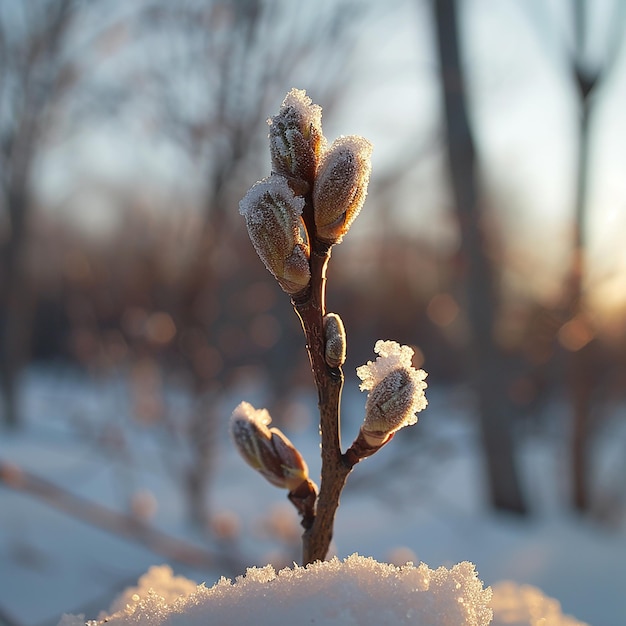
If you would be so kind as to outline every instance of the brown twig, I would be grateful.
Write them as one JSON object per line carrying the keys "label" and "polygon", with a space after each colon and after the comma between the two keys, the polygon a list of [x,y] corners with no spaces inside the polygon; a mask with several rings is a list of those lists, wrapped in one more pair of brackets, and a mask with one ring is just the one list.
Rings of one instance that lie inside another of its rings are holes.
{"label": "brown twig", "polygon": [[[360,459],[357,454],[342,455],[340,436],[340,402],[344,379],[341,366],[345,359],[345,331],[338,315],[327,315],[325,302],[326,272],[333,245],[340,242],[364,203],[371,167],[372,145],[362,137],[352,136],[338,138],[327,151],[321,127],[321,108],[313,104],[303,91],[293,89],[288,93],[278,114],[270,119],[270,149],[273,175],[254,184],[240,204],[240,211],[244,214],[251,239],[260,257],[284,290],[292,296],[292,304],[301,321],[318,396],[322,457],[320,492],[317,496],[312,482],[300,493],[290,492],[289,497],[302,517],[303,533],[303,561],[305,565],[326,558],[332,537],[334,519],[343,487],[352,467]],[[253,466],[267,470],[259,454],[262,436],[257,441],[251,415],[245,410],[239,422],[240,448]],[[270,471],[270,482],[281,485],[285,480],[285,471]],[[301,462],[292,469],[288,461],[275,455],[281,464],[304,475],[306,471]],[[295,450],[284,457],[294,458]]]}
{"label": "brown twig", "polygon": [[[326,312],[325,302],[326,270],[331,254],[331,247],[312,236],[311,241],[311,254],[310,259],[311,281],[304,292],[292,298],[293,306],[301,321],[306,340],[306,345],[318,394],[318,406],[320,414],[322,461],[320,490],[312,523],[305,530],[303,537],[303,565],[326,558],[332,538],[334,520],[341,493],[352,467],[341,451],[340,428],[340,404],[344,378],[341,367],[330,367],[325,360],[325,343],[323,325],[323,318]],[[304,210],[304,218],[309,234],[316,232],[311,211]],[[311,206],[307,200],[307,208]]]}

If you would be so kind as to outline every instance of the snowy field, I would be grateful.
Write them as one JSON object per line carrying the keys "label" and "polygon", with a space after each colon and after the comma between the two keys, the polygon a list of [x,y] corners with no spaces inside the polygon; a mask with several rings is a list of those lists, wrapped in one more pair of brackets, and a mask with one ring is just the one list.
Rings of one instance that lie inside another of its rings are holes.
{"label": "snowy field", "polygon": [[[0,489],[0,624],[43,626],[57,624],[63,613],[84,614],[92,620],[152,566],[169,562],[175,573],[212,586],[223,576],[234,578],[250,566],[291,566],[299,557],[299,528],[296,514],[281,491],[267,484],[243,463],[231,446],[226,432],[229,413],[241,399],[262,405],[262,392],[252,384],[223,400],[223,416],[210,501],[214,534],[205,537],[187,522],[180,476],[190,453],[182,434],[159,423],[144,424],[130,417],[131,395],[122,380],[93,381],[70,372],[32,369],[28,374],[24,391],[26,426],[16,434],[1,433],[0,450],[4,483]],[[402,432],[381,452],[357,466],[349,479],[336,522],[334,552],[341,560],[356,552],[388,563],[423,562],[434,568],[472,561],[485,586],[508,580],[537,586],[547,595],[559,600],[565,613],[594,626],[625,626],[626,617],[626,532],[623,523],[608,529],[568,514],[564,506],[565,444],[555,416],[552,435],[528,436],[523,461],[534,514],[528,521],[487,512],[474,426],[468,418],[464,393],[430,387],[429,406],[416,425]],[[127,515],[134,510],[137,521],[132,533],[151,539],[142,529],[142,522],[213,557],[210,565],[187,565],[163,555],[163,541],[153,542],[152,548],[78,520],[20,488],[31,473],[87,501]],[[305,400],[294,406],[294,423],[283,430],[303,453],[315,478],[319,472],[317,426]],[[344,412],[344,445],[349,444],[359,425],[349,420],[358,416],[366,396],[351,392],[358,384],[348,379]],[[183,415],[191,408],[184,393],[170,393],[167,400],[170,413]]]}

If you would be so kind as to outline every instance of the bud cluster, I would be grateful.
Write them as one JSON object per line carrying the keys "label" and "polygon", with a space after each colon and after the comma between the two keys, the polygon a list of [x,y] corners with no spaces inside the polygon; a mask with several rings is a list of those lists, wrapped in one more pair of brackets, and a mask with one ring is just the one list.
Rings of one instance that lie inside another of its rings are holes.
{"label": "bud cluster", "polygon": [[[245,217],[249,235],[257,252],[269,271],[275,276],[284,291],[294,295],[304,290],[310,282],[309,262],[311,245],[317,242],[332,245],[341,241],[364,204],[371,170],[372,146],[366,139],[356,136],[339,137],[328,149],[321,125],[322,109],[313,103],[303,90],[292,89],[285,98],[278,114],[268,120],[272,174],[254,185],[240,202],[240,212]],[[302,217],[306,203],[311,205],[313,219],[305,222]],[[301,234],[303,230],[306,234],[306,242]]]}
{"label": "bud cluster", "polygon": [[253,185],[238,205],[256,252],[285,292],[292,296],[292,303],[302,323],[319,399],[322,458],[321,490],[309,479],[307,466],[300,453],[278,428],[269,428],[270,414],[243,401],[233,411],[230,427],[231,435],[243,459],[274,485],[289,490],[288,497],[300,514],[305,532],[303,536],[303,559],[306,564],[325,558],[331,541],[334,517],[346,478],[355,465],[384,446],[398,430],[417,421],[417,413],[426,407],[426,373],[412,366],[413,349],[391,341],[377,341],[375,348],[378,358],[356,369],[362,381],[360,388],[368,391],[364,420],[357,437],[345,453],[341,452],[339,414],[343,378],[342,367],[346,360],[346,331],[339,315],[325,312],[326,269],[332,246],[342,241],[364,204],[370,176],[372,145],[359,136],[341,136],[329,146],[322,132],[322,111],[302,90],[292,89],[286,96],[278,113],[268,120],[272,174]]}

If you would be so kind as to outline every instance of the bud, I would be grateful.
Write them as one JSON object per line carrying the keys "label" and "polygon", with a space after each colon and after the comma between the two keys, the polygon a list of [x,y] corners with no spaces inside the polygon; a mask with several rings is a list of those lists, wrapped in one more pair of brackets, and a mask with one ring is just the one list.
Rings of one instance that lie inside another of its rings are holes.
{"label": "bud", "polygon": [[304,482],[308,482],[308,468],[304,460],[298,451],[283,433],[278,428],[268,428],[271,418],[267,410],[263,409],[258,410],[246,402],[241,402],[232,413],[230,425],[231,436],[239,452],[246,462],[264,476],[272,485],[294,491]]}
{"label": "bud", "polygon": [[270,152],[273,172],[298,181],[305,181],[304,194],[308,191],[313,184],[319,155],[325,146],[326,142],[322,132],[321,120],[322,110],[320,106],[313,103],[304,90],[292,89],[285,98],[278,114],[268,120],[269,128]]}
{"label": "bud", "polygon": [[344,364],[346,357],[346,337],[344,325],[339,315],[332,313],[328,313],[323,317],[323,322],[325,345],[325,361],[329,367],[339,367]]}
{"label": "bud", "polygon": [[313,193],[314,218],[318,239],[328,243],[339,243],[360,211],[365,201],[371,168],[372,145],[364,138],[357,136],[348,136],[337,139],[323,155],[317,173]]}
{"label": "bud", "polygon": [[426,372],[413,368],[411,362],[414,352],[411,348],[392,341],[378,341],[375,346],[375,352],[380,355],[375,362],[370,362],[357,368],[357,374],[362,381],[360,389],[369,391],[366,403],[364,421],[360,432],[371,447],[378,447],[386,443],[397,430],[417,422],[416,413],[426,408],[427,402],[424,392],[427,386],[425,382]]}
{"label": "bud", "polygon": [[304,205],[304,199],[294,194],[284,176],[272,175],[254,184],[240,203],[240,213],[245,217],[249,235],[257,253],[267,268],[277,279],[284,291],[290,294],[298,293],[310,282],[309,249],[301,234],[302,223],[301,216]]}

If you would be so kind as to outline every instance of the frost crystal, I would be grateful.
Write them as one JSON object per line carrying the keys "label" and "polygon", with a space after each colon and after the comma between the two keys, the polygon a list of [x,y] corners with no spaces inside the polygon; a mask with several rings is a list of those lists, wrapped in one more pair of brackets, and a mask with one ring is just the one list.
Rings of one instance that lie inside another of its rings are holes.
{"label": "frost crystal", "polygon": [[416,413],[426,408],[427,402],[424,392],[426,388],[426,371],[412,368],[413,349],[395,342],[379,340],[375,346],[375,352],[380,355],[374,362],[370,361],[357,369],[357,374],[362,381],[360,389],[369,391],[366,403],[366,414],[362,430],[371,445],[383,443],[388,436],[401,428],[417,423]]}
{"label": "frost crystal", "polygon": [[295,195],[284,176],[272,175],[254,184],[240,203],[240,212],[245,218],[250,238],[257,253],[268,269],[276,278],[287,293],[294,294],[306,287],[310,280],[309,256],[308,247],[301,235],[301,216],[304,205],[304,198]]}
{"label": "frost crystal", "polygon": [[281,112],[285,110],[292,110],[302,120],[301,125],[304,131],[308,134],[311,129],[321,129],[321,125],[322,109],[320,105],[313,104],[311,98],[306,95],[306,91],[292,88],[286,96],[281,107]]}
{"label": "frost crystal", "polygon": [[266,219],[262,207],[268,203],[272,203],[284,212],[284,219],[285,225],[290,225],[301,215],[304,204],[304,199],[294,194],[290,187],[286,178],[278,175],[272,175],[254,184],[240,202],[240,214],[257,225]]}
{"label": "frost crystal", "polygon": [[265,409],[255,409],[250,403],[243,401],[236,408],[231,417],[231,421],[246,420],[262,426],[268,426],[272,421],[269,412]]}
{"label": "frost crystal", "polygon": [[[178,598],[168,590],[168,578],[172,571],[165,568],[153,568],[142,578],[138,587],[127,591],[123,603],[116,603],[114,612],[105,618],[107,626],[171,626],[183,624],[187,626],[220,626],[226,624],[253,624],[257,626],[274,626],[278,624],[323,624],[327,626],[363,626],[425,624],[432,626],[489,626],[492,614],[490,607],[491,589],[483,587],[472,564],[465,561],[451,568],[429,569],[426,565],[397,567],[355,554],[342,561],[336,558],[302,567],[286,568],[277,572],[270,566],[249,569],[234,581],[222,579],[210,589],[202,585],[184,590]],[[59,624],[65,626],[84,623],[66,616]]]}

